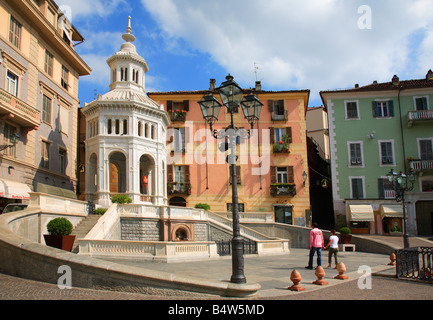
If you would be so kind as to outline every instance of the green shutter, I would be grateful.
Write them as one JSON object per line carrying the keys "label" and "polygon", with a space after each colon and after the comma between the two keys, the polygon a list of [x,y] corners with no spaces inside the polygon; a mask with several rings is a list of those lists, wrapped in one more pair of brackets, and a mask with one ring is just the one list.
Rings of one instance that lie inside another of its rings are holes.
{"label": "green shutter", "polygon": [[388,105],[389,115],[390,117],[394,117],[395,116],[394,109],[394,105],[393,100],[389,100],[391,101],[388,101]]}
{"label": "green shutter", "polygon": [[378,107],[378,103],[375,101],[372,102],[372,107],[373,117],[375,118],[379,116]]}

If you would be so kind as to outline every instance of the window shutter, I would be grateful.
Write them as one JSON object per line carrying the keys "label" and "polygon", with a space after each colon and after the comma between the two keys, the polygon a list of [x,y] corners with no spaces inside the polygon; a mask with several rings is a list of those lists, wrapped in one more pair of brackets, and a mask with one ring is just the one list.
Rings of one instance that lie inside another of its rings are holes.
{"label": "window shutter", "polygon": [[286,127],[286,134],[288,137],[288,142],[291,143],[292,143],[292,127]]}
{"label": "window shutter", "polygon": [[187,165],[185,166],[184,167],[184,179],[185,183],[190,183],[190,167],[191,166]]}
{"label": "window shutter", "polygon": [[389,102],[388,100],[388,105],[389,115],[390,117],[394,117],[395,116],[394,109],[394,104],[392,100],[390,100]]}
{"label": "window shutter", "polygon": [[270,169],[271,184],[276,183],[276,168],[275,166],[271,166]]}
{"label": "window shutter", "polygon": [[169,183],[172,182],[173,182],[173,165],[168,165],[167,168],[167,179]]}
{"label": "window shutter", "polygon": [[274,104],[273,100],[268,100],[268,109],[270,113],[273,113],[274,109],[273,110]]}
{"label": "window shutter", "polygon": [[275,139],[275,129],[272,127],[269,128],[270,132],[270,143],[272,144],[276,142]]}
{"label": "window shutter", "polygon": [[379,195],[379,199],[383,199],[385,198],[384,185],[384,179],[378,179],[378,187]]}
{"label": "window shutter", "polygon": [[183,108],[185,111],[189,111],[189,100],[184,100],[183,103]]}
{"label": "window shutter", "polygon": [[289,166],[288,168],[287,166],[288,182],[289,183],[294,183],[294,168],[293,166]]}
{"label": "window shutter", "polygon": [[184,127],[184,136],[185,150],[186,148],[186,144],[190,142],[190,131],[189,129],[191,128],[187,127]]}
{"label": "window shutter", "polygon": [[173,101],[168,100],[167,103],[167,112],[173,111]]}
{"label": "window shutter", "polygon": [[375,118],[379,116],[378,107],[378,103],[375,101],[372,102],[372,107],[373,117],[375,117]]}

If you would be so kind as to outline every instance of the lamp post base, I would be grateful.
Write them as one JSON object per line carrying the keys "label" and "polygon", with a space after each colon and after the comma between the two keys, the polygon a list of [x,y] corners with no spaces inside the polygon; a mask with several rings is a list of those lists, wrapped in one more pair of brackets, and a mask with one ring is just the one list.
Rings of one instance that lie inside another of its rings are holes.
{"label": "lamp post base", "polygon": [[233,283],[242,284],[246,283],[246,278],[244,274],[244,270],[243,247],[243,239],[239,237],[235,237],[232,241],[232,271],[231,282]]}

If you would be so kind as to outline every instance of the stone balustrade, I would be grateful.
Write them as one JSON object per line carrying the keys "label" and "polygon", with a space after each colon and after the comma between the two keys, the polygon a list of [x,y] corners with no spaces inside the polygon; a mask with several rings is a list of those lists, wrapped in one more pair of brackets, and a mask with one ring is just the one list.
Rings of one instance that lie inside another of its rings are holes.
{"label": "stone balustrade", "polygon": [[183,260],[196,260],[214,258],[218,258],[217,250],[215,242],[180,242],[142,241],[99,240],[84,239],[79,241],[79,254],[91,256],[95,258],[101,258],[117,260],[121,259],[128,260],[151,260],[169,262]]}

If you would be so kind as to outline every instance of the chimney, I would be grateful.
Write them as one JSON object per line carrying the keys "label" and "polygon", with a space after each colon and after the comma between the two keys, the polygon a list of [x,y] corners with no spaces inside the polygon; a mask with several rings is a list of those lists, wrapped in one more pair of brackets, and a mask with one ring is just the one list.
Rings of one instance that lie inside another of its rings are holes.
{"label": "chimney", "polygon": [[399,77],[396,75],[394,75],[392,79],[392,84],[396,86],[399,85],[400,81],[399,82]]}
{"label": "chimney", "polygon": [[427,74],[426,77],[427,80],[433,80],[433,71],[430,69]]}
{"label": "chimney", "polygon": [[213,91],[216,89],[216,80],[214,79],[210,79],[210,89],[208,90]]}
{"label": "chimney", "polygon": [[378,84],[377,80],[375,80],[374,79],[373,84]]}
{"label": "chimney", "polygon": [[261,81],[256,81],[255,84],[255,90],[258,91],[262,91]]}
{"label": "chimney", "polygon": [[355,88],[359,88],[359,84],[355,84]]}

